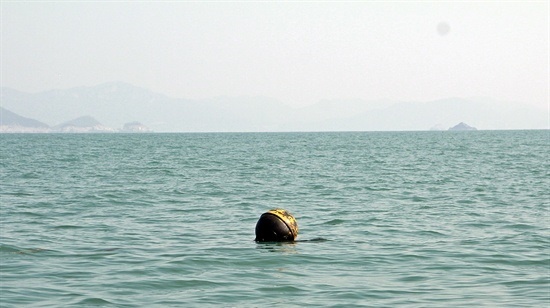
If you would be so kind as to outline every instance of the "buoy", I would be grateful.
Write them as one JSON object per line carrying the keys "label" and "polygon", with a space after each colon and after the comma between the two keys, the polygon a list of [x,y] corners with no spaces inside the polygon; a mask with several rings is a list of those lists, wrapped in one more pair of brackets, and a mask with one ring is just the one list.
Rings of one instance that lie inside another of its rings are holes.
{"label": "buoy", "polygon": [[283,209],[273,209],[261,215],[256,225],[255,232],[256,236],[255,241],[260,242],[273,242],[294,241],[298,234],[298,226],[295,218],[287,211]]}

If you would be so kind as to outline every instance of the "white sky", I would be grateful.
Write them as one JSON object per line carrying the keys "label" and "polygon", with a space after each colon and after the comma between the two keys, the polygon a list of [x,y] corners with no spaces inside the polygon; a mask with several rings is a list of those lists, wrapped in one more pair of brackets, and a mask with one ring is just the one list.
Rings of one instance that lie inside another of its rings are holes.
{"label": "white sky", "polygon": [[[219,96],[268,96],[294,106],[310,105],[321,99],[356,98],[369,100],[386,99],[410,101],[424,101],[450,97],[484,96],[549,108],[549,1],[487,2],[378,1],[356,2],[183,2],[179,1],[105,2],[94,1],[18,2],[1,1],[1,85],[30,92],[79,86],[91,86],[110,81],[123,81],[179,98],[203,98]],[[450,25],[450,31],[442,36],[437,30],[440,22]]]}

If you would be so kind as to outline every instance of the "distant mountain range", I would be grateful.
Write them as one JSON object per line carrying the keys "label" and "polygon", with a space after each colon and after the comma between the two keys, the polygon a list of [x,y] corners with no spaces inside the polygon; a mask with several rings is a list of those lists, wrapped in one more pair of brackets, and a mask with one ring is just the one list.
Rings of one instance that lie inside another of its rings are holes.
{"label": "distant mountain range", "polygon": [[56,131],[86,130],[97,131],[117,131],[130,128],[140,131],[178,132],[293,131],[383,131],[447,129],[463,121],[480,129],[548,129],[548,110],[541,110],[519,104],[513,104],[478,98],[451,98],[425,102],[370,101],[362,100],[325,100],[313,105],[302,108],[292,108],[274,99],[262,97],[221,97],[198,100],[174,98],[121,82],[111,82],[92,87],[80,87],[63,90],[54,90],[35,93],[27,93],[4,87],[1,92],[2,125],[39,127]]}

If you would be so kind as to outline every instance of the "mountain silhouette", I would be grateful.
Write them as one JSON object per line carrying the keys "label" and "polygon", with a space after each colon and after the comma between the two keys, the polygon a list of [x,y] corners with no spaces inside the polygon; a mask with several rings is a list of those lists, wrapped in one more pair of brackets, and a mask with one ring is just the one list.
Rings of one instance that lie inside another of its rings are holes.
{"label": "mountain silhouette", "polygon": [[122,129],[124,124],[138,121],[155,132],[216,132],[279,131],[377,131],[428,130],[434,127],[449,128],[463,121],[480,129],[548,129],[547,111],[521,104],[497,101],[489,98],[449,98],[424,102],[372,101],[357,99],[346,99],[324,100],[312,105],[300,108],[293,108],[273,98],[253,96],[233,97],[216,97],[205,99],[174,98],[122,82],[110,82],[95,86],[46,91],[35,93],[27,93],[8,88],[2,88],[2,103],[4,107],[16,113],[42,121],[56,127],[65,123],[69,119],[76,119],[86,115],[99,120],[107,127]]}

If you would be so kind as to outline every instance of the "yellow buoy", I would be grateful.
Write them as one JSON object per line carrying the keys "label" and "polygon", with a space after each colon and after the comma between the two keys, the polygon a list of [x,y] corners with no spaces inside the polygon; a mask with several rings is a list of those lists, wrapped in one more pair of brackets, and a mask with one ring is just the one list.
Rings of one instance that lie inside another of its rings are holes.
{"label": "yellow buoy", "polygon": [[272,209],[267,212],[262,214],[256,225],[255,231],[256,235],[255,241],[264,242],[270,242],[293,241],[298,237],[298,226],[295,218],[287,211],[283,209]]}

